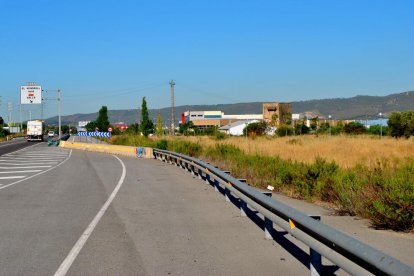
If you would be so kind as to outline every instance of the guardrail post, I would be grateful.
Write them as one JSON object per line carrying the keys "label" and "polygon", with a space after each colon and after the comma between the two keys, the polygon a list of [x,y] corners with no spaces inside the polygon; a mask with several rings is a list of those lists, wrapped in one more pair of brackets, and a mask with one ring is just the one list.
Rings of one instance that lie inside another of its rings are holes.
{"label": "guardrail post", "polygon": [[[265,239],[273,239],[272,235],[273,229],[273,221],[266,217],[264,217],[264,225]],[[270,192],[262,192],[263,194],[267,196],[272,197],[272,193]]]}
{"label": "guardrail post", "polygon": [[[321,254],[320,254],[316,251],[314,249],[310,248],[310,254],[309,252],[310,262],[310,272],[311,276],[317,276],[321,275],[322,261]],[[320,221],[321,219],[322,218],[318,215],[310,215],[310,217],[316,220]]]}
{"label": "guardrail post", "polygon": [[[226,202],[230,202],[230,190],[226,185],[225,190],[225,200]],[[229,186],[231,186],[231,183],[226,184]]]}
{"label": "guardrail post", "polygon": [[201,181],[202,179],[202,171],[199,167],[197,174],[198,174],[198,177]]}
{"label": "guardrail post", "polygon": [[208,172],[206,172],[205,181],[206,184],[210,184],[210,176]]}
{"label": "guardrail post", "polygon": [[[231,187],[231,183],[229,182],[227,187],[226,185],[225,188],[224,194],[225,196],[225,200],[226,202],[230,202],[230,188],[229,190],[228,186],[230,187]],[[231,174],[230,171],[222,171],[225,173],[229,175]]]}
{"label": "guardrail post", "polygon": [[219,188],[219,184],[218,180],[214,179],[214,190],[217,192],[219,192],[218,186]]}
{"label": "guardrail post", "polygon": [[[240,213],[241,217],[246,217],[247,215],[247,203],[241,199],[239,197],[239,201]],[[238,179],[238,181],[245,183],[247,183],[247,180],[245,179]]]}

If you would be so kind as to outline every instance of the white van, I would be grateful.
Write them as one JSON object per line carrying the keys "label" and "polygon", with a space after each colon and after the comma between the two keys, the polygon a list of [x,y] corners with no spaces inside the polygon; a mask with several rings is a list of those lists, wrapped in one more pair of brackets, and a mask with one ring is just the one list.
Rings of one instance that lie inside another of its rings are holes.
{"label": "white van", "polygon": [[48,133],[48,137],[54,137],[55,135],[54,131],[49,131]]}

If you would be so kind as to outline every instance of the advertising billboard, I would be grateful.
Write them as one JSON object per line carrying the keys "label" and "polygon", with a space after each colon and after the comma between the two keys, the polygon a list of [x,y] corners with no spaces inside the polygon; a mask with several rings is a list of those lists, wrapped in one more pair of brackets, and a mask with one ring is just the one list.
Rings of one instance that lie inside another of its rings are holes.
{"label": "advertising billboard", "polygon": [[42,91],[41,86],[36,86],[38,85],[31,86],[27,85],[25,86],[21,86],[20,90],[21,94],[21,104],[41,104],[42,102]]}

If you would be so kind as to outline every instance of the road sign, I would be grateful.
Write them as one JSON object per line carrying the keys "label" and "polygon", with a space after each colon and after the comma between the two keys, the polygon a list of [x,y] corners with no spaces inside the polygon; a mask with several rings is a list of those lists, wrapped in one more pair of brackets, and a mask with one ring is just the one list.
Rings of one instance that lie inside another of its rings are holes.
{"label": "road sign", "polygon": [[112,132],[113,129],[110,127],[108,129],[109,132]]}
{"label": "road sign", "polygon": [[110,132],[78,132],[78,136],[82,136],[97,137],[105,137],[109,138],[110,136]]}
{"label": "road sign", "polygon": [[26,85],[20,87],[21,99],[21,104],[41,104],[42,102],[42,91],[41,86],[33,85],[34,86]]}

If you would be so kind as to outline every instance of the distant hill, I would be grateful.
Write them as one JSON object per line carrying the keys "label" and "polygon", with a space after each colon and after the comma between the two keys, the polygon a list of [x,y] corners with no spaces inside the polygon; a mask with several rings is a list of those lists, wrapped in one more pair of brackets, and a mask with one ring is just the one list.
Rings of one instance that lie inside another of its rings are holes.
{"label": "distant hill", "polygon": [[[357,96],[350,98],[344,98],[326,99],[292,102],[293,113],[301,113],[308,112],[316,114],[322,117],[326,117],[330,115],[335,119],[375,119],[380,111],[385,114],[397,111],[414,110],[414,91],[410,91],[402,93],[393,94],[386,96]],[[175,119],[177,123],[181,113],[188,110],[199,111],[221,110],[226,114],[262,114],[262,102],[251,102],[249,103],[221,104],[213,105],[188,105],[175,107]],[[109,110],[108,114],[110,122],[123,122],[129,124],[137,122],[140,118],[140,110],[133,109],[127,110]],[[98,114],[96,112],[87,114],[77,114],[66,116],[62,116],[62,124],[66,124],[77,125],[79,121],[91,121],[96,119]],[[160,112],[165,124],[169,124],[170,112],[170,107],[159,109],[153,109],[149,110],[150,117],[155,123],[158,112]],[[46,124],[54,125],[58,125],[58,116],[46,119]]]}

